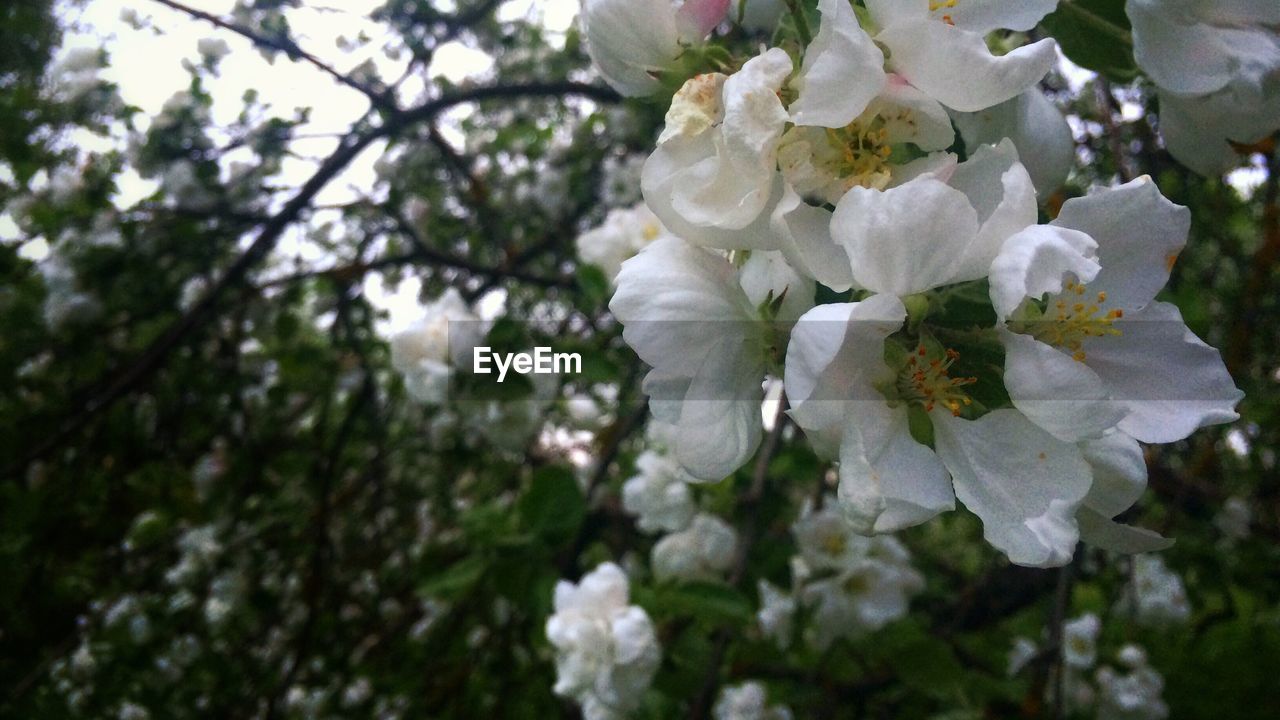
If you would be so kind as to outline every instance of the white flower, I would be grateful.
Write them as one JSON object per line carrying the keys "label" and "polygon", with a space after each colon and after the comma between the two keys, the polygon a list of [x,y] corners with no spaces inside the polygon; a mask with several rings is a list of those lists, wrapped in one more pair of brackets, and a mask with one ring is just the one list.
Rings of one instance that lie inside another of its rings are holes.
{"label": "white flower", "polygon": [[637,706],[660,662],[661,654],[651,621],[643,609],[629,604],[628,580],[622,570],[614,563],[603,563],[576,584],[561,580],[555,588],[555,611],[546,624],[547,637],[556,650],[557,681],[553,689],[559,695],[572,698],[582,704],[586,717],[605,719],[622,716]]}
{"label": "white flower", "polygon": [[1250,533],[1250,525],[1252,521],[1252,509],[1247,499],[1239,496],[1234,496],[1227,499],[1214,519],[1214,524],[1225,537],[1234,540],[1246,539]]}
{"label": "white flower", "polygon": [[643,532],[678,531],[687,527],[697,510],[688,483],[694,481],[674,460],[662,453],[651,449],[642,452],[636,460],[637,474],[626,481],[622,489],[624,510],[637,517],[637,525]]}
{"label": "white flower", "polygon": [[[884,72],[884,54],[860,27],[850,4],[841,0],[821,0],[822,25],[791,85],[797,96],[788,109],[782,101],[784,86],[795,67],[782,49],[773,48],[752,59],[730,77],[715,72],[690,79],[673,98],[659,142],[642,175],[642,185],[648,205],[679,237],[709,247],[774,249],[782,251],[794,265],[832,287],[849,286],[839,275],[829,280],[821,273],[833,258],[810,246],[796,244],[794,224],[824,221],[825,211],[801,205],[800,196],[833,203],[851,186],[884,188],[955,162],[944,150],[955,139],[945,108],[898,76]],[[894,149],[909,146],[924,152],[925,156],[904,164],[891,161]]]}
{"label": "white flower", "polygon": [[791,644],[796,605],[794,597],[764,580],[758,580],[758,589],[760,600],[760,608],[757,613],[757,621],[764,636],[773,640],[780,649],[785,649]]}
{"label": "white flower", "polygon": [[1064,663],[1076,668],[1090,668],[1096,662],[1097,652],[1097,639],[1101,630],[1101,623],[1097,615],[1088,613],[1063,624],[1062,633],[1062,655]]}
{"label": "white flower", "polygon": [[1020,673],[1039,653],[1038,647],[1034,641],[1025,636],[1019,636],[1014,639],[1014,643],[1008,654],[1008,676],[1013,677]]}
{"label": "white flower", "polygon": [[1121,609],[1132,610],[1140,624],[1148,626],[1162,626],[1184,623],[1190,618],[1191,610],[1185,587],[1180,577],[1166,566],[1163,560],[1157,555],[1142,554],[1134,556],[1132,581],[1126,591],[1126,598],[1121,601]]}
{"label": "white flower", "polygon": [[924,578],[910,565],[910,555],[900,542],[889,536],[864,537],[853,533],[847,522],[829,504],[823,510],[805,513],[792,528],[802,554],[794,573],[801,602],[813,612],[812,624],[806,631],[806,640],[817,649],[824,649],[838,638],[856,636],[875,630],[906,615],[910,598],[924,588]]}
{"label": "white flower", "polygon": [[[818,306],[798,321],[787,352],[785,381],[793,417],[822,453],[840,457],[840,507],[859,532],[888,532],[917,524],[953,507],[956,495],[983,520],[985,538],[1020,565],[1059,566],[1070,559],[1079,534],[1073,514],[1090,486],[1090,471],[1078,448],[1043,431],[1015,409],[998,409],[974,419],[960,417],[972,401],[965,388],[975,380],[950,374],[958,352],[923,338],[910,349],[891,340],[888,348],[896,352],[892,367],[885,359],[886,341],[901,330],[908,315],[903,299],[938,287],[984,277],[999,247],[1012,233],[1035,222],[1036,208],[1031,181],[1007,142],[998,147],[985,147],[953,171],[949,185],[928,174],[885,192],[854,187],[836,206],[830,234],[846,252],[854,283],[874,294],[861,302]],[[912,412],[931,427],[937,453],[917,440],[910,431]]]}
{"label": "white flower", "polygon": [[1219,175],[1240,161],[1231,143],[1255,144],[1280,128],[1280,38],[1275,29],[1280,23],[1280,6],[1270,2],[1209,3],[1190,0],[1128,0],[1125,7],[1132,24],[1135,60],[1159,87],[1161,131],[1171,154],[1186,166],[1204,175]]}
{"label": "white flower", "polygon": [[59,100],[67,102],[75,102],[100,84],[99,71],[102,65],[102,52],[100,48],[81,47],[70,49],[50,66],[49,73]]}
{"label": "white flower", "polygon": [[776,249],[777,242],[769,226],[769,215],[763,211],[780,197],[780,180],[776,173],[778,145],[789,116],[778,94],[792,71],[792,61],[783,49],[774,48],[747,61],[739,71],[728,77],[718,73],[699,75],[688,81],[673,98],[663,132],[642,173],[642,190],[649,206],[672,232],[688,241],[712,247]]}
{"label": "white flower", "polygon": [[1099,690],[1097,719],[1102,720],[1163,720],[1169,716],[1169,709],[1162,699],[1164,684],[1162,676],[1150,666],[1142,664],[1122,675],[1108,667],[1100,668],[1095,677]]}
{"label": "white flower", "polygon": [[451,368],[466,368],[471,366],[473,350],[482,340],[487,331],[484,323],[472,311],[456,289],[451,287],[437,300],[424,306],[422,315],[404,330],[394,335],[390,341],[392,367],[404,375],[407,390],[412,397],[424,403],[439,403],[443,401],[447,391]]}
{"label": "white flower", "polygon": [[221,60],[230,54],[230,48],[226,41],[220,38],[206,37],[197,41],[197,51],[206,61],[215,63]]}
{"label": "white flower", "polygon": [[727,573],[733,564],[738,541],[737,532],[717,516],[706,514],[698,514],[688,528],[665,536],[655,544],[652,550],[652,564],[655,577],[660,581],[676,579],[685,580],[701,580],[712,579]]}
{"label": "white flower", "polygon": [[668,235],[660,220],[642,203],[631,208],[611,210],[602,224],[580,235],[576,242],[578,254],[582,261],[600,268],[611,282],[615,279],[623,262],[633,256],[657,238]]}
{"label": "white flower", "polygon": [[1049,71],[1056,59],[1055,42],[1045,39],[997,57],[988,48],[985,37],[990,32],[1001,29],[1024,31],[1032,29],[1042,18],[1056,8],[1058,0],[1023,0],[1016,2],[988,0],[867,0],[866,5],[873,22],[881,28],[874,39],[889,50],[888,67],[926,94],[953,109],[966,112],[981,110],[1013,98],[1032,87]]}
{"label": "white flower", "polygon": [[1217,352],[1190,333],[1175,305],[1155,301],[1187,239],[1190,212],[1166,200],[1148,177],[1067,202],[1051,226],[1034,226],[1009,238],[991,266],[991,298],[998,315],[1010,322],[999,333],[1006,352],[1005,382],[1015,405],[1055,436],[1072,441],[1095,437],[1112,425],[1141,442],[1164,443],[1183,439],[1197,428],[1237,419],[1233,407],[1241,397]]}
{"label": "white flower", "polygon": [[617,280],[618,289],[610,302],[610,310],[624,324],[623,338],[652,369],[644,381],[644,389],[650,398],[650,408],[657,422],[673,426],[668,447],[683,467],[697,479],[720,480],[749,460],[761,438],[760,406],[765,367],[766,327],[740,284],[734,267],[723,258],[670,237],[659,239],[624,264]]}
{"label": "white flower", "polygon": [[728,9],[729,0],[687,0],[678,10],[672,0],[582,0],[580,21],[590,57],[604,79],[624,96],[640,96],[655,93],[661,86],[655,74],[670,67],[681,53],[683,45],[699,42],[723,19]]}
{"label": "white flower", "polygon": [[725,686],[713,709],[713,719],[718,720],[791,720],[792,715],[789,709],[784,706],[766,706],[767,699],[764,686],[758,682],[752,681],[733,686]]}
{"label": "white flower", "polygon": [[1087,440],[1081,443],[1080,447],[1093,472],[1093,483],[1077,516],[1082,540],[1091,545],[1120,553],[1144,553],[1167,549],[1174,543],[1147,529],[1118,524],[1111,519],[1135,505],[1145,490],[1147,482],[1146,461],[1140,444],[1121,431],[1112,430],[1100,438]]}

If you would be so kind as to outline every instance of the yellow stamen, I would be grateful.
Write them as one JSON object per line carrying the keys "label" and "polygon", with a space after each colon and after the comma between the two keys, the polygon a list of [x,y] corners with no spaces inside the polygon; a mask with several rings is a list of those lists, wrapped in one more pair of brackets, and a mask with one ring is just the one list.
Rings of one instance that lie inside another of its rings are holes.
{"label": "yellow stamen", "polygon": [[[1117,308],[1102,312],[1108,296],[1100,291],[1096,296],[1096,303],[1075,302],[1070,304],[1061,297],[1052,303],[1052,311],[1046,313],[1042,321],[1033,324],[1030,334],[1045,343],[1070,350],[1075,361],[1084,362],[1088,357],[1082,346],[1086,338],[1121,335],[1121,330],[1112,324],[1123,317],[1123,311]],[[1077,282],[1068,282],[1061,295],[1074,296],[1084,296],[1086,288],[1084,284]]]}
{"label": "yellow stamen", "polygon": [[978,382],[976,377],[950,378],[949,369],[960,356],[954,349],[946,349],[942,358],[929,358],[930,352],[923,344],[908,359],[906,366],[899,377],[898,387],[902,397],[923,407],[927,411],[931,411],[940,404],[955,416],[959,416],[963,408],[972,405],[972,400],[961,388]]}

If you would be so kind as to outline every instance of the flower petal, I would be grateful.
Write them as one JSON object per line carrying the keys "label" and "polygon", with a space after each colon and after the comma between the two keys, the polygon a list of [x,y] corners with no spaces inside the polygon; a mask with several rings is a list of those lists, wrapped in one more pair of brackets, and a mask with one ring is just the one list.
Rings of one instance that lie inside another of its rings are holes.
{"label": "flower petal", "polygon": [[1081,540],[1092,546],[1118,553],[1132,554],[1161,551],[1173,546],[1175,542],[1147,529],[1117,523],[1086,507],[1079,511],[1077,518]]}
{"label": "flower petal", "polygon": [[1062,113],[1038,88],[1033,88],[1006,102],[972,113],[953,113],[953,118],[968,150],[971,154],[984,144],[996,144],[1006,138],[1013,143],[1040,196],[1045,198],[1061,187],[1066,180],[1075,159],[1075,147],[1071,129]]}
{"label": "flower petal", "polygon": [[984,34],[1001,29],[1020,31],[1032,30],[1044,17],[1056,9],[1059,0],[1020,0],[1016,3],[1005,0],[963,0],[953,7],[941,9],[937,13],[945,13],[957,27]]}
{"label": "flower petal", "polygon": [[987,277],[991,264],[1008,238],[1023,229],[1036,224],[1038,216],[1034,187],[1011,142],[1005,140],[994,146],[982,146],[965,162],[956,166],[947,184],[964,193],[977,212],[981,225],[975,242],[968,248],[955,273],[954,281],[965,281]]}
{"label": "flower petal", "polygon": [[786,358],[784,378],[786,394],[791,405],[790,415],[808,435],[818,451],[827,456],[834,456],[851,403],[885,403],[874,385],[891,377],[892,373],[882,358],[885,339],[900,329],[906,317],[906,309],[896,296],[879,294],[861,302],[819,305],[801,317],[793,328]]}
{"label": "flower petal", "polygon": [[997,410],[971,421],[942,412],[932,412],[938,454],[952,475],[956,493],[961,502],[982,519],[985,538],[1016,564],[1035,567],[1062,566],[1071,560],[1078,535],[1074,513],[1087,493],[1091,477],[1089,467],[1075,446],[1055,439],[1016,410]]}
{"label": "flower petal", "polygon": [[845,250],[831,239],[831,212],[805,203],[791,186],[785,184],[782,198],[774,209],[771,218],[771,226],[778,239],[783,253],[795,267],[834,291],[843,292],[851,288],[853,283],[851,267]]}
{"label": "flower petal", "polygon": [[1049,38],[1017,49],[1000,57],[992,55],[982,34],[965,30],[929,19],[897,23],[887,27],[875,38],[890,49],[889,65],[892,70],[906,78],[911,84],[950,108],[964,112],[978,111],[1009,100],[1031,88],[1045,76],[1056,60],[1056,44]]}
{"label": "flower petal", "polygon": [[1062,292],[1068,274],[1074,275],[1081,282],[1090,282],[1099,272],[1099,263],[1091,257],[1097,244],[1085,233],[1060,227],[1035,225],[1018,232],[1007,240],[990,267],[990,298],[999,317],[1008,318],[1026,298],[1039,298],[1046,293],[1055,294]]}
{"label": "flower petal", "polygon": [[[1265,27],[1214,26],[1211,11],[1200,18],[1170,11],[1164,4],[1150,0],[1135,0],[1127,3],[1126,8],[1133,28],[1134,54],[1139,66],[1162,88],[1183,95],[1203,95],[1223,89],[1238,76],[1260,76],[1268,70],[1280,67],[1280,41]],[[1222,18],[1234,22],[1237,18]]]}
{"label": "flower petal", "polygon": [[676,12],[677,24],[681,31],[682,38],[689,42],[698,42],[702,40],[724,20],[729,10],[730,0],[687,0]]}
{"label": "flower petal", "polygon": [[1084,364],[1076,361],[1066,354],[1027,335],[1013,333],[1001,328],[998,335],[1005,350],[1004,382],[1015,407],[1039,426],[1061,440],[1073,442],[1100,436],[1103,432],[1115,426],[1126,414],[1124,407],[1110,401],[1106,387],[1101,378]]}
{"label": "flower petal", "polygon": [[650,73],[663,69],[680,54],[675,12],[670,0],[586,0],[582,5],[580,18],[590,57],[604,79],[625,96],[640,96],[652,94],[660,88],[660,82]]}
{"label": "flower petal", "polygon": [[1178,161],[1202,175],[1215,177],[1241,164],[1241,155],[1231,143],[1250,145],[1259,142],[1280,128],[1280,93],[1261,94],[1244,83],[1233,83],[1226,88],[1207,96],[1183,97],[1160,91],[1160,129],[1169,151]]}
{"label": "flower petal", "polygon": [[883,119],[887,144],[911,143],[926,151],[941,150],[948,148],[954,143],[955,136],[953,126],[945,108],[935,100],[912,86],[899,76],[891,74],[879,97],[872,103],[870,111]]}
{"label": "flower petal", "polygon": [[[676,209],[676,198],[687,196],[690,188],[706,181],[707,173],[715,171],[719,165],[712,132],[690,137],[674,137],[657,147],[646,161],[642,171],[641,184],[646,204],[670,231],[688,242],[707,247],[731,249],[776,249],[779,240],[770,226],[770,213],[762,212],[741,228],[733,227],[712,210],[694,213],[697,220],[691,220]],[[769,207],[781,197],[783,181],[776,172],[765,207]]]}
{"label": "flower petal", "polygon": [[954,509],[955,497],[947,471],[935,453],[911,437],[905,407],[890,408],[884,401],[851,403],[841,444],[838,495],[843,515],[862,534],[893,532],[922,523],[945,511]]}
{"label": "flower petal", "polygon": [[832,222],[832,236],[848,253],[855,283],[874,292],[905,296],[938,287],[952,281],[960,260],[977,235],[979,228],[977,214],[963,194],[930,176],[924,176],[883,192],[855,186],[837,203]]}
{"label": "flower petal", "polygon": [[884,56],[872,39],[860,26],[852,7],[846,0],[819,0],[818,7],[821,14],[821,24],[817,35],[806,50],[800,74],[791,84],[799,93],[790,107],[792,123],[833,128],[845,127],[862,113],[885,85]]}
{"label": "flower petal", "polygon": [[1185,245],[1190,225],[1190,210],[1166,200],[1152,180],[1145,176],[1118,187],[1067,201],[1052,225],[1077,230],[1088,235],[1097,242],[1097,255],[1101,270],[1091,282],[1090,289],[1108,292],[1108,306],[1122,308],[1127,313],[1139,310],[1149,302],[1166,283],[1177,256]]}
{"label": "flower petal", "polygon": [[1141,447],[1137,441],[1122,432],[1115,431],[1098,438],[1081,443],[1081,450],[1093,470],[1093,483],[1083,504],[1105,518],[1112,518],[1133,506],[1142,495],[1147,485],[1147,467]]}
{"label": "flower petal", "polygon": [[781,253],[773,251],[757,251],[752,254],[739,270],[740,282],[751,305],[757,307],[771,298],[775,300],[783,298],[776,317],[779,321],[793,322],[814,306],[815,284],[813,280],[802,276],[788,263]]}
{"label": "flower petal", "polygon": [[1106,383],[1114,399],[1123,403],[1130,412],[1119,424],[1119,428],[1141,442],[1166,443],[1183,439],[1200,427],[1234,421],[1240,416],[1233,409],[1244,395],[1235,385],[1217,350],[1204,343],[1187,328],[1176,306],[1155,301],[1139,313],[1128,316],[1119,324],[1122,335],[1092,338],[1086,343],[1087,363]]}

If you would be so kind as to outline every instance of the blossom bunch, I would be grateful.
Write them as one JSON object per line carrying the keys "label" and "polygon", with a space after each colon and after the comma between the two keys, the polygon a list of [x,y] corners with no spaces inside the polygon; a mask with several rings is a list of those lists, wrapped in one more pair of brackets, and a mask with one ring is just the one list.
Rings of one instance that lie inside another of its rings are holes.
{"label": "blossom bunch", "polygon": [[[620,267],[610,308],[624,326],[624,339],[652,369],[643,382],[655,423],[674,428],[671,454],[693,478],[718,481],[746,463],[761,443],[761,383],[769,376],[783,379],[793,420],[820,455],[839,463],[838,507],[845,522],[859,534],[887,533],[922,523],[962,503],[982,520],[987,541],[1018,565],[1065,565],[1080,540],[1119,552],[1149,552],[1168,545],[1162,537],[1112,520],[1140,499],[1147,474],[1140,443],[1175,443],[1203,426],[1232,421],[1240,395],[1217,352],[1190,332],[1176,307],[1156,299],[1186,241],[1191,219],[1146,177],[1066,201],[1049,224],[1042,223],[1036,183],[1014,139],[1017,123],[986,123],[986,143],[958,141],[954,128],[1009,102],[1032,114],[1039,105],[1017,99],[1035,89],[1054,61],[1054,41],[1047,39],[994,54],[986,39],[995,31],[1026,31],[1057,6],[1053,1],[1014,4],[821,0],[819,29],[797,59],[780,47],[764,49],[732,71],[695,74],[676,92],[641,181],[646,204],[667,231]],[[589,43],[608,40],[588,27]]]}

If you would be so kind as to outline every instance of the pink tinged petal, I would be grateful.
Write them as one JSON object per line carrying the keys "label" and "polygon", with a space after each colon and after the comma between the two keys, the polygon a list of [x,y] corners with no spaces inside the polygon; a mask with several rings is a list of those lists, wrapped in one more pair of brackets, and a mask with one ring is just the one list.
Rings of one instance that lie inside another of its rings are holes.
{"label": "pink tinged petal", "polygon": [[984,144],[996,144],[1007,138],[1014,144],[1039,196],[1046,197],[1061,187],[1066,180],[1075,161],[1075,145],[1071,129],[1061,111],[1037,88],[1033,88],[1013,99],[992,107],[972,113],[953,113],[953,118],[968,150],[972,153]]}
{"label": "pink tinged petal", "polygon": [[851,5],[847,0],[819,0],[818,8],[822,15],[819,32],[807,49],[799,75],[792,83],[799,95],[790,108],[792,121],[796,124],[835,128],[845,127],[863,113],[885,85],[884,58],[882,51],[861,28]]}
{"label": "pink tinged petal", "polygon": [[770,218],[771,226],[779,241],[782,253],[792,265],[834,291],[843,292],[851,288],[853,282],[852,273],[848,257],[843,248],[835,244],[831,237],[831,212],[805,203],[790,185],[784,185],[782,198],[777,204]]}
{"label": "pink tinged petal", "polygon": [[1166,200],[1149,177],[1144,176],[1119,187],[1067,201],[1052,225],[1081,231],[1097,241],[1097,255],[1101,270],[1090,284],[1089,291],[1106,291],[1108,308],[1121,308],[1127,313],[1139,310],[1151,301],[1168,280],[1172,268],[1187,239],[1190,223],[1190,210]]}
{"label": "pink tinged petal", "polygon": [[1089,545],[1117,553],[1132,554],[1162,551],[1174,546],[1174,540],[1166,538],[1150,530],[1117,523],[1086,507],[1079,511],[1077,518],[1081,540]]}
{"label": "pink tinged petal", "polygon": [[874,292],[904,296],[928,290],[953,282],[960,261],[977,235],[979,227],[977,213],[962,193],[930,176],[923,176],[901,186],[884,191],[854,187],[837,203],[832,222],[832,237],[849,255],[854,282]]}
{"label": "pink tinged petal", "polygon": [[1010,332],[1001,328],[998,335],[1005,350],[1004,382],[1015,407],[1040,427],[1061,440],[1071,442],[1097,437],[1117,424],[1126,414],[1125,407],[1111,401],[1102,379],[1088,367],[1060,351],[1029,336]]}
{"label": "pink tinged petal", "polygon": [[997,410],[972,421],[941,412],[931,413],[935,430],[937,452],[952,475],[956,493],[961,502],[982,519],[985,539],[1006,554],[1014,564],[1036,567],[1060,566],[1070,562],[1078,536],[1074,513],[1088,491],[1091,480],[1090,469],[1076,446],[1058,440],[1015,410]]}
{"label": "pink tinged petal", "polygon": [[955,274],[955,282],[978,279],[988,276],[993,261],[1007,239],[1019,231],[1037,223],[1038,213],[1033,184],[1025,169],[1019,162],[1017,152],[1007,139],[996,146],[982,146],[965,162],[958,165],[947,183],[964,193],[977,212],[981,224],[977,238],[964,255]]}
{"label": "pink tinged petal", "polygon": [[1217,350],[1204,343],[1187,328],[1176,306],[1155,301],[1138,313],[1130,315],[1115,325],[1121,329],[1121,335],[1093,338],[1086,342],[1087,363],[1105,382],[1113,398],[1125,405],[1130,412],[1119,424],[1120,429],[1143,443],[1167,443],[1184,439],[1200,427],[1231,422],[1240,416],[1233,410],[1244,394],[1235,386]]}
{"label": "pink tinged petal", "polygon": [[728,12],[731,0],[687,0],[676,13],[678,23],[686,40],[694,42],[701,41],[724,20]]}
{"label": "pink tinged petal", "polygon": [[906,407],[891,408],[882,401],[857,403],[847,416],[839,454],[840,462],[838,496],[843,514],[861,534],[893,532],[922,523],[945,511],[954,509],[955,498],[948,473],[935,453],[910,436]]}
{"label": "pink tinged petal", "polygon": [[1081,450],[1093,470],[1094,481],[1084,502],[1086,506],[1105,518],[1112,518],[1133,506],[1145,491],[1147,484],[1147,467],[1141,447],[1137,441],[1122,432],[1114,431],[1102,437],[1081,443]]}
{"label": "pink tinged petal", "polygon": [[1032,87],[1044,77],[1056,61],[1056,44],[1049,38],[1020,48],[1000,57],[992,55],[982,35],[932,20],[899,23],[888,27],[876,37],[890,49],[889,63],[892,70],[906,78],[911,84],[950,108],[964,112],[978,111],[1012,99]]}
{"label": "pink tinged petal", "polygon": [[1060,293],[1071,275],[1081,282],[1088,283],[1099,273],[1099,264],[1092,256],[1097,244],[1087,235],[1077,231],[1059,227],[1037,225],[1025,229],[1008,238],[990,267],[990,298],[999,317],[1008,319],[1025,299]]}
{"label": "pink tinged petal", "polygon": [[580,15],[589,55],[605,80],[622,94],[629,96],[647,95],[657,91],[661,85],[651,73],[666,68],[680,53],[674,8],[669,0],[584,0]]}

